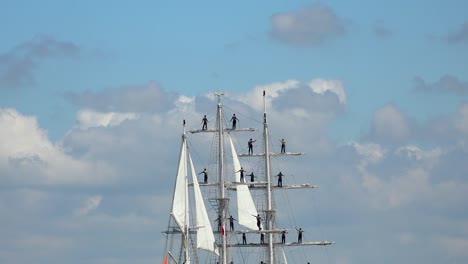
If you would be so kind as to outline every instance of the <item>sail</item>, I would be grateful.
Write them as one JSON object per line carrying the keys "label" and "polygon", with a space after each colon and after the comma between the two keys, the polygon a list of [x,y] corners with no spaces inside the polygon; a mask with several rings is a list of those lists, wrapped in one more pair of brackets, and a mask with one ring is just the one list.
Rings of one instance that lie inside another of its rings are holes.
{"label": "sail", "polygon": [[[258,213],[249,190],[248,186],[245,184],[240,184],[236,186],[237,190],[237,198],[238,216],[238,220],[239,224],[251,229],[257,229],[257,221],[255,217]],[[229,138],[231,146],[231,150],[233,159],[233,163],[235,174],[235,181],[240,183],[240,173],[239,171],[241,167],[234,145],[230,136]]]}
{"label": "sail", "polygon": [[172,208],[172,214],[177,223],[181,229],[181,231],[185,233],[188,225],[188,217],[186,217],[186,213],[188,204],[188,193],[187,170],[187,154],[186,141],[184,137],[182,144],[179,161],[177,176],[176,181],[173,201]]}
{"label": "sail", "polygon": [[191,168],[191,172],[193,180],[194,196],[195,196],[196,222],[197,227],[199,228],[197,232],[197,248],[203,249],[214,253],[218,256],[218,251],[215,245],[215,240],[213,232],[202,195],[197,179],[195,170],[190,154],[189,155],[189,159]]}

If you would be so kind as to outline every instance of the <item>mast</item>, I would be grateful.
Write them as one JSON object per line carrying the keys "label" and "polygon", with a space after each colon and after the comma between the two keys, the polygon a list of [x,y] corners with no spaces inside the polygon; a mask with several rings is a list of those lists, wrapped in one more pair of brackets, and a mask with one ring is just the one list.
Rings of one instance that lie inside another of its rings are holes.
{"label": "mast", "polygon": [[[274,230],[273,224],[274,216],[275,212],[272,206],[272,195],[270,165],[269,139],[268,126],[267,120],[265,90],[263,91],[264,116],[263,125],[264,123],[264,137],[265,159],[265,171],[267,183],[267,189],[266,187],[267,197],[267,203],[266,218],[267,230]],[[274,264],[274,258],[273,237],[273,233],[268,233],[268,259],[267,263]]]}
{"label": "mast", "polygon": [[219,186],[219,216],[220,225],[222,229],[221,236],[221,241],[220,264],[227,264],[227,241],[226,237],[225,232],[226,207],[227,199],[225,195],[224,180],[224,159],[223,155],[224,151],[224,147],[223,132],[224,132],[223,125],[223,120],[221,99],[222,94],[215,94],[218,98],[217,113],[218,145],[219,149],[218,158],[218,164]]}
{"label": "mast", "polygon": [[[185,224],[184,229],[185,236],[184,234],[185,254],[185,259],[186,263],[190,263],[189,246],[189,223],[188,225],[189,217],[189,204],[188,195],[189,197],[188,190],[188,173],[187,166],[185,166],[185,201],[184,200],[185,206],[184,220]],[[184,118],[183,123],[183,136],[182,134],[183,142],[183,146],[185,147],[185,151],[187,149],[186,134],[185,125],[186,123]],[[187,160],[188,153],[186,151],[185,156],[186,154],[185,160]]]}

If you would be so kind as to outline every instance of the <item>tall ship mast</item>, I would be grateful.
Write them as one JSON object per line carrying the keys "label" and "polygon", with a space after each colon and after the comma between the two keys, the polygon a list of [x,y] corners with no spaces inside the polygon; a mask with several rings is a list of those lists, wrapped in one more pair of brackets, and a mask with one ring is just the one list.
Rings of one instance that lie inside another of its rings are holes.
{"label": "tall ship mast", "polygon": [[[275,176],[279,177],[277,186],[273,182],[273,177],[271,173],[271,157],[292,156],[303,155],[299,152],[286,152],[283,144],[280,152],[271,152],[266,104],[266,94],[263,90],[263,101],[264,109],[263,118],[262,151],[256,154],[251,147],[256,140],[249,139],[249,153],[237,153],[233,139],[238,132],[254,132],[255,128],[245,128],[237,127],[237,117],[233,116],[230,121],[233,125],[227,126],[221,101],[223,94],[215,94],[218,101],[214,128],[208,128],[205,123],[202,129],[189,130],[190,134],[212,133],[214,142],[212,150],[214,152],[212,166],[200,173],[195,169],[190,152],[184,121],[183,125],[182,142],[174,190],[173,202],[167,229],[165,230],[166,240],[163,264],[202,263],[224,264],[245,263],[288,263],[284,249],[290,247],[317,246],[326,246],[335,243],[331,241],[302,241],[302,229],[292,230],[278,227],[274,195],[274,191],[317,187],[311,184],[289,185],[282,185],[282,172]],[[248,164],[247,158],[261,160],[263,164],[258,166],[256,176],[253,171],[248,175],[242,164]],[[299,234],[297,242],[285,242],[285,235],[290,232]],[[201,182],[197,179],[199,174],[205,176]],[[226,155],[226,149],[230,149],[230,155]],[[216,175],[208,180],[208,175]]]}

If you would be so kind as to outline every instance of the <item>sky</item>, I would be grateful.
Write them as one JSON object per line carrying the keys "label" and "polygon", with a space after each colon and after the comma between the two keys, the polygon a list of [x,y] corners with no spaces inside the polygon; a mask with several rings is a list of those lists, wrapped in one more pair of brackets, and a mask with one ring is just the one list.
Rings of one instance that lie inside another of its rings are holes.
{"label": "sky", "polygon": [[[163,231],[167,223],[180,145],[183,119],[187,120],[187,129],[197,129],[205,113],[213,126],[217,101],[213,94],[222,92],[226,119],[236,112],[242,126],[261,128],[263,89],[267,94],[266,98],[273,149],[279,147],[278,139],[285,138],[288,150],[305,152],[300,158],[274,159],[272,168],[286,172],[285,184],[309,182],[318,185],[317,189],[288,194],[276,193],[278,208],[295,207],[277,215],[284,228],[304,227],[306,240],[335,240],[336,244],[329,247],[294,251],[294,263],[314,262],[344,264],[397,263],[468,263],[468,66],[468,2],[460,0],[370,1],[197,1],[20,1],[0,0],[0,241],[0,263],[158,263],[161,259],[164,243]],[[209,137],[189,136],[199,150],[194,157],[197,168],[210,166]],[[245,151],[248,137],[260,138],[261,130],[252,135],[236,134],[236,144]],[[257,163],[244,161],[249,170],[259,170]],[[314,210],[309,210],[311,200]]]}

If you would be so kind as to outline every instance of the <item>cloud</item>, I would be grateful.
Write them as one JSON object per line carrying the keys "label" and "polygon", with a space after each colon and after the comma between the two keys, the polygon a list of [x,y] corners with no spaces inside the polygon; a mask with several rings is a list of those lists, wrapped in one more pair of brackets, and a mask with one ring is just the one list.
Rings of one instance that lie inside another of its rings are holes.
{"label": "cloud", "polygon": [[387,143],[396,142],[402,142],[410,138],[412,130],[411,128],[411,124],[407,117],[393,104],[389,104],[379,109],[374,113],[370,131],[369,138],[380,142],[389,142]]}
{"label": "cloud", "polygon": [[35,79],[34,72],[37,67],[45,60],[53,58],[62,57],[76,58],[80,55],[81,51],[77,45],[71,42],[57,40],[49,36],[37,36],[32,39],[16,46],[6,53],[0,54],[0,89],[24,87],[23,86],[34,84]]}
{"label": "cloud", "polygon": [[126,120],[131,120],[138,119],[140,115],[133,113],[124,113],[110,112],[102,113],[87,109],[79,111],[77,115],[78,126],[83,129],[86,129],[92,127],[97,127],[101,126],[104,127],[111,126],[115,126]]}
{"label": "cloud", "polygon": [[392,31],[389,30],[385,25],[383,20],[378,20],[374,23],[373,27],[373,31],[374,35],[380,38],[384,38],[388,37],[392,35]]}
{"label": "cloud", "polygon": [[155,83],[151,83],[144,86],[135,86],[123,87],[116,89],[110,89],[98,92],[87,91],[82,93],[69,92],[64,95],[67,100],[76,105],[82,108],[86,108],[96,110],[100,112],[129,112],[142,113],[163,112],[169,109],[173,109],[175,106],[175,101],[178,99],[176,95],[168,92]]}
{"label": "cloud", "polygon": [[328,40],[341,36],[346,32],[345,27],[341,19],[336,16],[332,9],[322,4],[317,3],[303,8],[299,10],[285,13],[278,13],[271,16],[271,23],[272,29],[271,33],[272,37],[287,44],[307,46],[317,46]]}
{"label": "cloud", "polygon": [[450,44],[456,44],[461,43],[468,44],[468,21],[461,25],[459,30],[455,32],[447,34],[446,41]]}
{"label": "cloud", "polygon": [[101,203],[102,199],[102,196],[101,196],[97,195],[99,196],[94,196],[87,199],[82,207],[75,210],[75,214],[82,216],[88,215],[90,213],[98,208]]}
{"label": "cloud", "polygon": [[322,94],[329,92],[336,94],[341,104],[346,104],[346,94],[343,87],[342,81],[338,80],[331,80],[317,79],[313,79],[309,84],[309,86],[315,93]]}
{"label": "cloud", "polygon": [[437,81],[431,84],[426,82],[425,80],[418,76],[415,77],[413,81],[414,83],[414,87],[415,91],[428,92],[451,93],[462,96],[468,94],[468,82],[461,81],[457,77],[450,75],[444,75]]}
{"label": "cloud", "polygon": [[49,141],[46,131],[40,128],[35,117],[25,116],[12,109],[0,109],[0,151],[0,177],[3,182],[16,185],[25,183],[32,184],[79,184],[102,183],[103,179],[110,180],[112,175],[112,169],[103,163],[89,161],[77,160],[64,153],[60,145],[55,145]]}

